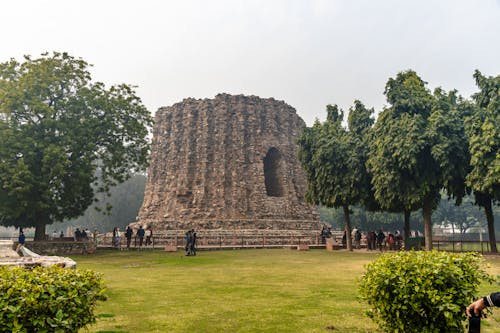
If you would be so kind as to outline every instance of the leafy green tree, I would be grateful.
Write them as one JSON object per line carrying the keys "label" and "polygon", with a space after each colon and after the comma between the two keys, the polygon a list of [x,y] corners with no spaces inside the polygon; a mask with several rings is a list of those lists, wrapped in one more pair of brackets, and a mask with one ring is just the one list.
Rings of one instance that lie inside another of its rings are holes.
{"label": "leafy green tree", "polygon": [[426,83],[412,70],[399,73],[395,79],[389,79],[386,85],[385,93],[387,100],[391,105],[381,113],[374,127],[374,134],[370,144],[368,167],[372,175],[372,182],[375,192],[375,197],[383,209],[391,211],[405,211],[405,237],[408,237],[410,212],[418,208],[422,208],[426,245],[426,249],[432,249],[432,229],[431,216],[440,199],[440,190],[445,187],[450,197],[455,197],[458,203],[465,192],[464,179],[467,172],[468,147],[465,143],[465,134],[461,114],[462,110],[455,92],[444,93],[440,88],[433,94],[425,87]]}
{"label": "leafy green tree", "polygon": [[[149,127],[152,123],[151,116],[131,86],[123,84],[107,88],[100,82],[92,83],[88,63],[64,53],[54,53],[50,55],[44,54],[35,60],[27,55],[22,63],[14,59],[0,64],[0,224],[21,227],[36,227],[35,240],[42,240],[45,236],[45,226],[54,222],[80,216],[93,201],[95,192],[108,192],[111,187],[126,180],[132,172],[145,169],[149,148],[147,137]],[[96,169],[99,169],[100,185],[96,190],[91,186],[96,180]]]}
{"label": "leafy green tree", "polygon": [[[344,223],[346,235],[350,236],[351,232],[350,217],[350,206],[368,199],[370,191],[370,180],[365,167],[367,156],[366,144],[370,128],[373,123],[371,116],[373,109],[367,109],[360,101],[355,101],[355,105],[350,110],[348,121],[348,130],[342,126],[343,112],[335,105],[327,105],[327,120],[322,124],[317,121],[311,128],[305,128],[299,139],[299,157],[304,167],[308,180],[308,190],[306,194],[306,200],[315,204],[319,204],[329,207],[342,207],[344,215]],[[351,238],[346,236],[348,250],[352,250]]]}
{"label": "leafy green tree", "polygon": [[484,207],[487,220],[490,245],[492,252],[496,253],[497,251],[492,204],[500,201],[500,89],[500,75],[493,77],[486,77],[476,70],[473,76],[480,91],[472,96],[475,103],[474,112],[465,120],[466,128],[469,139],[471,157],[470,162],[472,168],[471,172],[467,175],[467,183],[474,191],[476,201],[479,206]]}
{"label": "leafy green tree", "polygon": [[[392,118],[391,109],[386,109],[380,115],[374,127],[373,139],[370,143],[370,151],[369,158],[367,162],[369,172],[372,174],[372,182],[376,199],[384,210],[391,212],[404,212],[404,235],[406,243],[410,233],[410,218],[411,212],[419,208],[419,202],[416,198],[415,188],[417,184],[410,174],[412,167],[410,166],[411,156],[405,155],[411,151],[409,146],[413,144],[417,145],[422,143],[416,139],[421,135],[423,131],[419,123],[407,116],[402,118]],[[404,167],[408,165],[408,169]]]}

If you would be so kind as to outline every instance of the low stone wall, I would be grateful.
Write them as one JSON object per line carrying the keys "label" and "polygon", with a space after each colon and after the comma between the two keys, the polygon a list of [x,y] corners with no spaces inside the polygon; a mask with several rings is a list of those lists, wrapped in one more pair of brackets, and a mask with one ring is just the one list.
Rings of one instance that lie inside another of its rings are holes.
{"label": "low stone wall", "polygon": [[34,252],[38,254],[45,255],[61,255],[68,256],[66,255],[85,254],[91,254],[95,252],[96,246],[94,242],[86,241],[38,241],[36,242],[26,242],[25,246]]}

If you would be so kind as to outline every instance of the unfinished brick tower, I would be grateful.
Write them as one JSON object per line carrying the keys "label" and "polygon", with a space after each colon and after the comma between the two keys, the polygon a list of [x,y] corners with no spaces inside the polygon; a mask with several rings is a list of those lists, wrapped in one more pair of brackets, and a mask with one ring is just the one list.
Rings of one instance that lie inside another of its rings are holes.
{"label": "unfinished brick tower", "polygon": [[185,230],[195,228],[199,235],[225,235],[224,242],[229,242],[238,235],[258,235],[295,234],[316,236],[321,228],[315,208],[305,203],[303,198],[307,187],[305,175],[297,157],[297,138],[305,124],[293,108],[282,101],[251,96],[220,94],[213,99],[186,99],[172,106],[160,108],[156,113],[150,166],[144,200],[134,227],[150,225],[156,232],[182,235]]}

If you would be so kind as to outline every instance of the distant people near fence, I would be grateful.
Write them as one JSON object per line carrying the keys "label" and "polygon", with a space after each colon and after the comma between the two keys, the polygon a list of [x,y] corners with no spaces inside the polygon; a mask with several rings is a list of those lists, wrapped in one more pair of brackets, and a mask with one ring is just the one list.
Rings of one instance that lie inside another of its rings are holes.
{"label": "distant people near fence", "polygon": [[196,256],[197,250],[196,244],[197,238],[197,234],[195,230],[193,228],[191,231],[191,236],[190,249],[191,255]]}
{"label": "distant people near fence", "polygon": [[401,233],[400,234],[399,230],[396,230],[394,234],[395,238],[395,249],[397,250],[401,250],[402,241],[403,239]]}
{"label": "distant people near fence", "polygon": [[51,240],[57,240],[58,236],[58,234],[56,230],[55,229],[52,233],[51,238]]}
{"label": "distant people near fence", "polygon": [[321,239],[321,244],[326,244],[327,233],[327,229],[325,225],[323,225],[320,235]]}
{"label": "distant people near fence", "polygon": [[116,227],[113,229],[112,240],[112,244],[115,248],[119,248],[120,244],[120,232],[118,227]]}
{"label": "distant people near fence", "polygon": [[131,241],[133,232],[129,225],[127,228],[125,234],[127,245],[126,244],[126,249],[129,250],[130,248]]}
{"label": "distant people near fence", "polygon": [[360,249],[361,239],[362,235],[360,230],[358,229],[357,229],[354,239],[354,245],[355,249]]}
{"label": "distant people near fence", "polygon": [[82,239],[82,233],[79,228],[77,228],[74,233],[74,237],[75,241],[81,241]]}
{"label": "distant people near fence", "polygon": [[385,235],[382,230],[379,230],[378,234],[377,235],[377,244],[380,251],[382,251],[385,238]]}
{"label": "distant people near fence", "polygon": [[351,231],[351,243],[355,248],[355,240],[358,230],[358,229],[355,225],[354,227]]}
{"label": "distant people near fence", "polygon": [[64,233],[62,230],[59,235],[59,238],[62,239],[64,238]]}
{"label": "distant people near fence", "polygon": [[82,228],[81,235],[81,240],[85,240],[84,241],[88,240],[88,236],[85,230],[85,229]]}
{"label": "distant people near fence", "polygon": [[367,246],[367,250],[370,251],[371,251],[376,249],[376,234],[374,231],[370,231],[369,233],[368,231],[366,238]]}
{"label": "distant people near fence", "polygon": [[192,235],[191,230],[188,230],[185,235],[185,252],[186,256],[190,256],[191,254],[191,243],[192,239],[191,237]]}
{"label": "distant people near fence", "polygon": [[143,243],[145,234],[145,230],[143,229],[142,224],[137,231],[137,234],[136,234],[139,240],[139,248],[142,248]]}
{"label": "distant people near fence", "polygon": [[85,231],[88,240],[91,241],[93,240],[93,232],[92,234],[88,228],[86,228]]}
{"label": "distant people near fence", "polygon": [[148,226],[145,231],[145,245],[147,246],[152,245],[152,230],[151,226]]}
{"label": "distant people near fence", "polygon": [[396,241],[395,236],[391,233],[389,233],[388,236],[388,242],[389,250],[395,250]]}

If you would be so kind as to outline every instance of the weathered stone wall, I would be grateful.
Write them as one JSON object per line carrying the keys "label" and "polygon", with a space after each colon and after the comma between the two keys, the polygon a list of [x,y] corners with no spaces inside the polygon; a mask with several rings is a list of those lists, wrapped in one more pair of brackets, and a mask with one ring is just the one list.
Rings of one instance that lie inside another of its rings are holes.
{"label": "weathered stone wall", "polygon": [[306,190],[306,178],[297,157],[297,138],[305,124],[292,107],[281,101],[250,96],[221,94],[212,99],[200,100],[189,98],[169,107],[160,108],[156,113],[150,166],[144,201],[135,224],[150,225],[156,230],[183,230],[190,228],[211,230],[258,229],[300,230],[309,231],[320,229],[316,210],[304,202],[303,197]]}
{"label": "weathered stone wall", "polygon": [[39,241],[35,242],[26,242],[25,246],[37,254],[46,255],[62,255],[85,254],[91,254],[95,252],[96,246],[94,242],[84,241]]}

